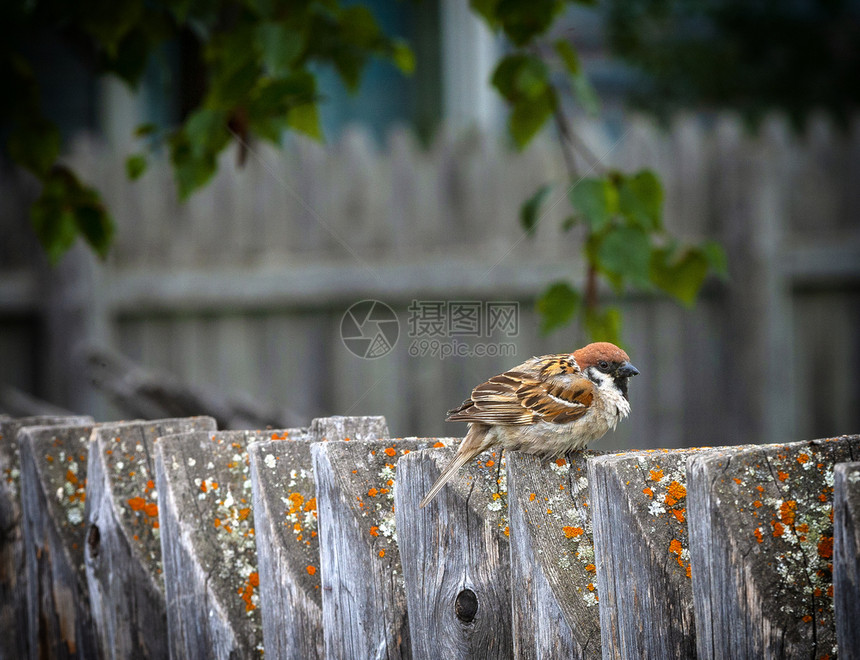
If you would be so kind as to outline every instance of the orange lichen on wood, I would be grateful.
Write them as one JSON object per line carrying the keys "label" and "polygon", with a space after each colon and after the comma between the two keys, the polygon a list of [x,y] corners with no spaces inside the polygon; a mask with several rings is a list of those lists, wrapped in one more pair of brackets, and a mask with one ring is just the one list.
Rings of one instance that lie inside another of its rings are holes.
{"label": "orange lichen on wood", "polygon": [[384,450],[386,455],[391,456],[395,456],[397,452],[394,448],[390,447],[389,447]]}
{"label": "orange lichen on wood", "polygon": [[649,487],[645,487],[642,492],[648,496],[649,498],[653,498],[654,494],[652,489]]}
{"label": "orange lichen on wood", "polygon": [[378,554],[379,557],[382,558],[385,556],[385,549],[381,549]]}
{"label": "orange lichen on wood", "polygon": [[306,569],[309,575],[313,576],[317,572],[317,568],[316,567],[312,565],[307,565]]}
{"label": "orange lichen on wood", "polygon": [[656,482],[662,480],[664,476],[662,469],[658,469],[654,470],[650,470],[650,479]]}
{"label": "orange lichen on wood", "polygon": [[772,532],[773,537],[778,538],[783,536],[785,530],[783,525],[780,521],[772,520],[771,524],[773,528],[773,534]]}
{"label": "orange lichen on wood", "polygon": [[565,458],[560,458],[555,461],[556,463],[559,467],[563,467],[565,466],[567,462]]}
{"label": "orange lichen on wood", "polygon": [[788,473],[782,471],[778,471],[777,474],[778,478],[780,481],[784,481],[788,479]]}
{"label": "orange lichen on wood", "polygon": [[832,557],[833,553],[833,537],[821,537],[821,538],[818,544],[818,552],[819,556],[823,557],[828,559]]}
{"label": "orange lichen on wood", "polygon": [[587,565],[586,564],[585,570],[589,572],[596,572],[596,568],[595,564],[591,563]]}
{"label": "orange lichen on wood", "polygon": [[669,546],[669,552],[678,556],[680,556],[683,549],[682,545],[680,541],[676,539],[671,539]]}
{"label": "orange lichen on wood", "polygon": [[676,481],[672,481],[667,488],[669,495],[677,500],[683,499],[686,495],[686,490],[685,486]]}
{"label": "orange lichen on wood", "polygon": [[158,505],[152,502],[146,504],[144,508],[146,515],[154,518],[158,516]]}
{"label": "orange lichen on wood", "polygon": [[676,518],[679,523],[685,523],[685,515],[686,509],[681,509],[679,510],[672,510],[671,512]]}
{"label": "orange lichen on wood", "polygon": [[584,529],[580,527],[566,526],[563,528],[563,532],[566,538],[576,538],[584,534]]}
{"label": "orange lichen on wood", "polygon": [[379,527],[377,526],[372,526],[369,532],[371,536],[377,537],[379,533]]}
{"label": "orange lichen on wood", "polygon": [[439,441],[438,441],[431,446],[434,448],[440,448],[445,447],[445,444],[443,442]]}
{"label": "orange lichen on wood", "polygon": [[146,501],[141,497],[132,497],[127,502],[129,506],[132,510],[137,511],[143,510],[146,505]]}
{"label": "orange lichen on wood", "polygon": [[373,487],[369,489],[367,494],[371,497],[375,497],[379,492],[375,487]]}
{"label": "orange lichen on wood", "polygon": [[780,519],[782,523],[789,526],[793,525],[795,519],[796,501],[792,500],[788,500],[783,502],[780,506],[779,515],[780,513]]}
{"label": "orange lichen on wood", "polygon": [[809,461],[809,457],[806,453],[801,453],[796,459],[798,463],[803,464]]}

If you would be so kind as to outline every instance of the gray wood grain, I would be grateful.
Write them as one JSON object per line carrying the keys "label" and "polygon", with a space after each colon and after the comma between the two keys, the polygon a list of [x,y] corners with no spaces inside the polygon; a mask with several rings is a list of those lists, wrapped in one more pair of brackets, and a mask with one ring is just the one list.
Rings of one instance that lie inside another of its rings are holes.
{"label": "gray wood grain", "polygon": [[837,464],[834,471],[834,543],[833,566],[834,607],[839,654],[844,658],[860,657],[860,628],[857,624],[860,620],[860,462]]}
{"label": "gray wood grain", "polygon": [[837,656],[833,606],[832,576],[833,548],[833,470],[836,463],[860,458],[860,436],[844,436],[831,439],[725,450],[691,457],[687,466],[689,488],[689,513],[698,649],[700,657],[732,659]]}
{"label": "gray wood grain", "polygon": [[21,521],[20,482],[20,451],[17,437],[20,430],[30,426],[92,423],[92,418],[86,416],[76,417],[37,416],[33,417],[0,419],[0,631],[8,631],[0,647],[0,659],[18,660],[28,656],[28,611],[26,603],[25,562]]}
{"label": "gray wood grain", "polygon": [[334,417],[313,420],[310,429],[295,429],[286,434],[276,434],[270,439],[252,443],[249,447],[256,533],[264,646],[270,657],[301,659],[324,658],[320,559],[315,479],[311,464],[310,442],[383,439],[389,437],[386,421],[381,417]]}
{"label": "gray wood grain", "polygon": [[85,550],[85,565],[92,612],[98,632],[101,651],[107,657],[165,658],[169,653],[159,530],[157,491],[155,486],[154,445],[158,437],[192,431],[215,431],[215,421],[208,416],[105,424],[94,430],[89,454],[86,502],[87,539]]}
{"label": "gray wood grain", "polygon": [[602,649],[604,658],[692,658],[696,656],[696,642],[686,509],[686,457],[699,450],[653,450],[595,457],[587,461],[598,586]]}
{"label": "gray wood grain", "polygon": [[[451,485],[445,487],[427,508],[419,509],[419,503],[454,453],[454,449],[445,447],[410,453],[398,461],[395,494],[397,533],[408,610],[412,657],[416,659],[457,658],[511,658],[513,653],[511,626],[510,567],[504,460],[493,451],[482,454],[464,468]],[[451,438],[441,441],[455,446],[458,439]]]}
{"label": "gray wood grain", "polygon": [[411,655],[410,640],[402,571],[396,538],[393,498],[396,462],[403,454],[431,446],[436,440],[420,439],[394,439],[377,442],[319,442],[311,445],[318,514],[323,623],[326,658],[407,658]]}
{"label": "gray wood grain", "polygon": [[21,457],[21,496],[28,613],[28,645],[31,658],[100,658],[97,635],[90,609],[84,564],[84,547],[86,536],[85,503],[89,441],[93,425],[81,426],[43,427],[28,427],[21,430],[18,437]]}
{"label": "gray wood grain", "polygon": [[563,658],[600,658],[601,647],[597,581],[587,475],[587,458],[600,455],[592,451],[574,452],[568,460],[551,461],[544,465],[536,457],[516,452],[507,455],[508,508],[510,520],[511,564],[514,651],[517,658],[540,659]]}
{"label": "gray wood grain", "polygon": [[155,447],[155,461],[170,654],[171,658],[247,658],[262,653],[263,641],[259,593],[260,582],[255,539],[255,519],[252,507],[251,478],[247,449],[248,443],[287,432],[280,431],[245,431],[195,432],[160,437]]}

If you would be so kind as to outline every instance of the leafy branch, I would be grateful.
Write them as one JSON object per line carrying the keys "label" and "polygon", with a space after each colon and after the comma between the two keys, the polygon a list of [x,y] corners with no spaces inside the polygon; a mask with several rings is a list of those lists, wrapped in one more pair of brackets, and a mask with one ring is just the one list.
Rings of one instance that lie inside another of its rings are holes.
{"label": "leafy branch", "polygon": [[[552,118],[561,140],[560,147],[567,171],[566,190],[572,213],[560,227],[566,232],[579,227],[583,234],[582,251],[586,266],[584,291],[580,292],[567,281],[554,282],[547,288],[536,303],[545,333],[581,318],[591,338],[619,342],[621,333],[621,314],[619,308],[600,306],[598,280],[605,280],[618,295],[629,288],[648,292],[659,290],[687,306],[693,305],[709,273],[725,274],[725,259],[721,248],[712,242],[682,246],[663,226],[663,189],[658,177],[649,169],[628,173],[605,167],[573,130],[562,103],[559,79],[564,82],[579,105],[587,112],[596,114],[599,103],[571,43],[562,39],[547,43],[544,37],[570,0],[472,0],[472,6],[494,30],[501,31],[512,44],[511,51],[501,58],[492,76],[492,83],[510,107],[508,126],[514,144],[522,150]],[[542,205],[553,185],[544,183],[523,205],[519,216],[525,231],[534,236]],[[581,176],[576,164],[577,155],[589,164],[589,176]]]}
{"label": "leafy branch", "polygon": [[280,3],[267,0],[214,0],[202,3],[185,0],[116,0],[107,3],[90,0],[68,4],[37,0],[26,3],[4,3],[0,9],[0,87],[7,91],[8,101],[0,107],[0,121],[12,128],[5,152],[42,182],[42,193],[31,209],[32,225],[49,258],[55,263],[81,235],[102,258],[107,254],[115,231],[113,221],[97,192],[60,161],[60,135],[56,125],[42,114],[38,82],[29,55],[32,43],[45,34],[59,34],[97,74],[114,74],[134,89],[139,86],[149,60],[169,41],[191,43],[191,56],[199,62],[204,89],[179,127],[161,129],[151,124],[139,127],[136,134],[146,147],[128,158],[125,170],[133,180],[145,173],[150,151],[166,145],[181,198],[210,182],[217,169],[218,155],[235,139],[240,143],[240,161],[249,140],[256,138],[278,143],[284,131],[291,129],[321,140],[315,66],[331,65],[350,91],[357,89],[364,67],[372,56],[387,59],[404,72],[412,72],[415,59],[406,44],[383,33],[371,12],[362,5],[342,6],[339,0]]}

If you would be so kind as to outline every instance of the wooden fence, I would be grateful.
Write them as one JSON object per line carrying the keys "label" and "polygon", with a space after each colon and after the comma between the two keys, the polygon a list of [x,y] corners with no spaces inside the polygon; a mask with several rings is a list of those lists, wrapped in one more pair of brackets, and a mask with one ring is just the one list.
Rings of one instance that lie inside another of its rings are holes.
{"label": "wooden fence", "polygon": [[[103,373],[83,359],[82,346],[106,347],[211,394],[255,402],[286,427],[336,411],[355,415],[385,414],[395,435],[461,433],[442,418],[474,385],[532,355],[573,349],[585,339],[570,329],[541,337],[533,301],[551,281],[583,279],[579,235],[558,229],[568,207],[561,154],[547,134],[524,153],[512,153],[496,138],[481,134],[454,135],[444,130],[424,149],[407,131],[395,131],[381,147],[357,129],[329,147],[298,140],[279,150],[254,146],[243,169],[229,152],[214,183],[185,204],[177,203],[168,165],[156,158],[140,182],[126,182],[121,152],[83,138],[69,157],[103,194],[119,223],[115,249],[103,265],[78,248],[54,270],[43,267],[25,228],[32,181],[0,171],[0,379],[62,406],[103,418],[177,416],[175,412],[144,413],[107,400],[91,383]],[[860,127],[841,134],[822,119],[797,136],[777,117],[751,135],[734,116],[706,117],[681,117],[665,131],[641,119],[627,118],[615,128],[588,122],[580,126],[583,138],[608,167],[654,167],[666,186],[666,225],[685,239],[715,238],[727,248],[731,280],[711,283],[694,311],[651,296],[624,297],[625,342],[642,374],[630,388],[634,416],[598,448],[736,444],[821,436],[860,427],[860,315]],[[518,301],[521,314],[514,355],[411,358],[408,309],[412,300]],[[351,303],[368,298],[384,301],[398,313],[401,337],[391,353],[376,360],[359,360],[339,339],[341,318]],[[524,237],[517,218],[521,203],[548,179],[556,181],[534,239]]]}
{"label": "wooden fence", "polygon": [[[529,455],[484,453],[423,510],[417,505],[454,451],[455,438],[391,438],[384,417],[316,418],[309,427],[260,431],[218,431],[210,417],[94,424],[90,418],[0,418],[0,452],[5,476],[0,507],[4,520],[1,619],[4,628],[1,658],[74,657],[225,658],[265,656],[277,658],[860,658],[856,619],[860,592],[860,435],[774,445],[603,453],[587,451],[544,465]],[[23,557],[23,566],[7,570],[12,557]]]}

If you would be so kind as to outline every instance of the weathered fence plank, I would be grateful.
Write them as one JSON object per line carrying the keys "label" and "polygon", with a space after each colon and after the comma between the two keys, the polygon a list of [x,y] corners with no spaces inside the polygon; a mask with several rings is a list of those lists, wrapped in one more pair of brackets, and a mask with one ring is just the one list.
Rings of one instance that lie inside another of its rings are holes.
{"label": "weathered fence plank", "polygon": [[24,582],[25,564],[21,520],[20,485],[20,454],[17,436],[20,429],[30,426],[68,424],[84,424],[93,422],[91,417],[37,416],[33,417],[0,419],[0,630],[8,633],[0,646],[0,659],[18,660],[28,656],[26,589]]}
{"label": "weathered fence plank", "polygon": [[218,432],[193,432],[161,437],[155,447],[155,466],[159,508],[160,533],[165,587],[170,656],[174,658],[248,658],[262,653],[263,641],[258,592],[259,578],[247,447],[249,443],[273,435],[283,435],[288,431],[222,431]]}
{"label": "weathered fence plank", "polygon": [[456,445],[459,439],[451,438],[429,442],[440,447],[411,453],[398,461],[395,494],[397,537],[405,586],[412,654],[414,659],[482,657],[487,658],[510,658],[512,654],[509,550],[504,460],[497,451],[484,453],[471,463],[424,509],[418,506],[455,451],[442,445]]}
{"label": "weathered fence plank", "polygon": [[430,447],[436,441],[425,439],[394,439],[377,442],[320,442],[311,445],[318,514],[323,625],[326,658],[410,658],[411,652],[402,571],[395,532],[395,516],[393,508],[395,469],[398,458],[408,452]]}
{"label": "weathered fence plank", "polygon": [[834,540],[833,567],[834,605],[836,629],[839,652],[843,658],[853,658],[860,657],[860,566],[860,462],[836,465],[834,472]]}
{"label": "weathered fence plank", "polygon": [[167,628],[159,535],[157,491],[155,487],[154,444],[159,437],[189,431],[215,431],[215,421],[209,416],[106,424],[94,429],[89,454],[86,502],[87,538],[85,549],[85,563],[92,613],[98,632],[101,651],[106,657],[166,658],[168,654]]}
{"label": "weathered fence plank", "polygon": [[538,458],[517,452],[507,453],[508,512],[510,516],[512,619],[514,653],[517,658],[600,658],[601,650],[597,581],[587,475],[587,458],[600,455],[592,451],[584,451],[543,465]]}
{"label": "weathered fence plank", "polygon": [[269,656],[299,660],[323,658],[325,653],[322,620],[322,596],[320,592],[320,560],[315,481],[311,463],[310,441],[362,441],[388,438],[388,429],[384,417],[332,417],[312,420],[311,428],[273,434],[271,439],[252,443],[248,449],[250,461],[260,586],[259,590],[265,650]]}
{"label": "weathered fence plank", "polygon": [[21,498],[26,570],[26,583],[28,611],[28,644],[31,658],[100,658],[97,634],[91,614],[84,565],[84,546],[86,537],[85,504],[89,442],[93,424],[83,426],[29,427],[22,429],[18,436],[21,459]]}
{"label": "weathered fence plank", "polygon": [[693,658],[696,652],[696,641],[686,516],[686,483],[685,462],[688,455],[699,450],[651,450],[595,457],[588,460],[589,480],[603,658]]}
{"label": "weathered fence plank", "polygon": [[699,657],[732,659],[837,656],[833,605],[832,575],[833,547],[833,470],[836,463],[860,458],[860,436],[844,436],[832,439],[722,450],[691,457],[687,465],[690,532]]}

